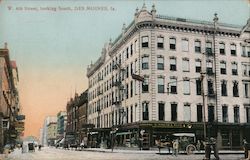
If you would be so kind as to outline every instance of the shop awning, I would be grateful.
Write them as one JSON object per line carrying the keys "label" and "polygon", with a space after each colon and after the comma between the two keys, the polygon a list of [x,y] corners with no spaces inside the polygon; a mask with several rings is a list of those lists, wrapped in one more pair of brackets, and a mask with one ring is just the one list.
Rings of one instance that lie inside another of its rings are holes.
{"label": "shop awning", "polygon": [[119,132],[121,133],[116,133],[116,137],[118,135],[125,135],[132,134],[132,132]]}

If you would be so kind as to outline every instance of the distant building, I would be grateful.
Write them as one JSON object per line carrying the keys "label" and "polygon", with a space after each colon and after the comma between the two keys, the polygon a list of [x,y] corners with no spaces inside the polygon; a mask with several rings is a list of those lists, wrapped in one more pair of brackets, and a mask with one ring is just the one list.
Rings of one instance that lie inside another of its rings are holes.
{"label": "distant building", "polygon": [[49,124],[54,122],[55,124],[57,121],[57,117],[55,116],[47,116],[44,121],[43,128],[42,144],[43,146],[47,146],[48,144],[48,126]]}
{"label": "distant building", "polygon": [[66,111],[60,111],[57,115],[57,139],[60,140],[63,138],[64,138],[67,124],[67,115]]}
{"label": "distant building", "polygon": [[87,136],[88,123],[87,119],[88,97],[88,90],[84,91],[79,97],[79,101],[78,103],[79,107],[78,110],[79,118],[79,122],[78,129],[79,127],[78,135],[80,142],[82,142],[85,136],[86,138]]}
{"label": "distant building", "polygon": [[87,90],[80,95],[80,97],[76,92],[74,99],[72,97],[70,100],[67,104],[66,108],[67,110],[67,120],[66,137],[70,137],[71,144],[72,143],[79,143],[81,142],[83,138],[87,136],[86,130],[87,130],[86,126],[87,122],[87,96],[88,91]]}
{"label": "distant building", "polygon": [[[240,148],[243,137],[250,141],[250,104],[249,100],[250,94],[250,18],[245,26],[239,26],[219,23],[216,13],[213,22],[193,20],[160,15],[156,14],[155,5],[149,12],[144,4],[141,10],[136,10],[133,21],[127,27],[123,25],[122,32],[116,39],[105,46],[99,59],[88,67],[87,74],[89,80],[88,103],[88,123],[94,124],[99,135],[103,136],[105,128],[118,128],[116,136],[122,146],[126,140],[131,146],[139,144],[133,141],[139,137],[143,137],[143,147],[148,148],[155,145],[155,139],[178,132],[194,132],[197,139],[204,139],[204,137],[217,137],[218,145],[225,149]],[[206,131],[204,135],[204,120],[206,125]],[[107,137],[111,132],[106,132]],[[204,92],[204,101],[202,95]]]}
{"label": "distant building", "polygon": [[40,128],[39,133],[39,144],[42,144],[43,138],[43,128]]}
{"label": "distant building", "polygon": [[57,122],[50,122],[47,126],[47,131],[48,135],[47,133],[48,145],[50,146],[54,146],[56,142],[57,138]]}

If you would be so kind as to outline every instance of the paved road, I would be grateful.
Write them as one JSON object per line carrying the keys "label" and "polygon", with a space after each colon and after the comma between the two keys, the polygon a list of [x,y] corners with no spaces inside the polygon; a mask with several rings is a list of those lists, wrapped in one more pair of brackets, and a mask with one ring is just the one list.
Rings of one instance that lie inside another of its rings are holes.
{"label": "paved road", "polygon": [[[42,151],[38,151],[31,153],[21,153],[21,150],[16,150],[12,153],[5,159],[8,160],[136,160],[140,159],[145,160],[201,160],[203,159],[203,155],[178,155],[178,157],[175,157],[171,155],[161,155],[153,153],[148,153],[144,152],[138,153],[129,152],[121,153],[123,152],[117,153],[106,153],[102,152],[82,151],[78,151],[49,148],[47,147],[42,149]],[[232,154],[228,155],[220,155],[221,159],[222,160],[241,160],[243,159],[243,155],[239,154]]]}

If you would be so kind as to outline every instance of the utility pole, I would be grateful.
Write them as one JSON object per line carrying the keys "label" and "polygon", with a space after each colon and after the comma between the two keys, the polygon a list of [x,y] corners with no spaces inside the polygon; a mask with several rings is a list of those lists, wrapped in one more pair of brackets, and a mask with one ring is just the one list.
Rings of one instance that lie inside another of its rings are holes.
{"label": "utility pole", "polygon": [[203,126],[204,136],[204,140],[206,140],[206,123],[205,108],[205,97],[204,82],[204,73],[201,72],[201,85],[202,99],[202,104],[203,102],[202,106],[203,105],[202,109],[203,119]]}

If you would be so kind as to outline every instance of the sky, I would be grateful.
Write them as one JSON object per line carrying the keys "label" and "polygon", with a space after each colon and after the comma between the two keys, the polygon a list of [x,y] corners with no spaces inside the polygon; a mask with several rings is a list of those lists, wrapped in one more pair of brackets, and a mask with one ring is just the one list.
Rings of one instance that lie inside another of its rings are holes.
{"label": "sky", "polygon": [[[148,0],[140,1],[131,0],[127,1],[117,0],[92,0],[94,1],[81,0],[0,0],[0,48],[2,48],[7,41],[11,59],[16,60],[17,62],[19,74],[19,86],[20,102],[22,109],[22,113],[26,115],[25,126],[25,136],[31,135],[39,137],[39,128],[42,127],[45,117],[49,115],[55,115],[62,110],[66,110],[66,105],[69,98],[73,96],[75,92],[81,93],[88,88],[88,82],[86,74],[87,67],[91,62],[95,62],[101,54],[101,50],[105,43],[109,42],[110,38],[114,40],[121,32],[123,23],[128,24],[133,20],[136,7],[140,9],[145,1],[148,10],[151,10],[152,3],[156,5],[157,14],[185,18],[200,20],[212,21],[215,11],[218,15],[220,22],[239,25],[245,25],[250,14],[250,0],[164,0]],[[86,9],[91,6],[91,10]]]}

